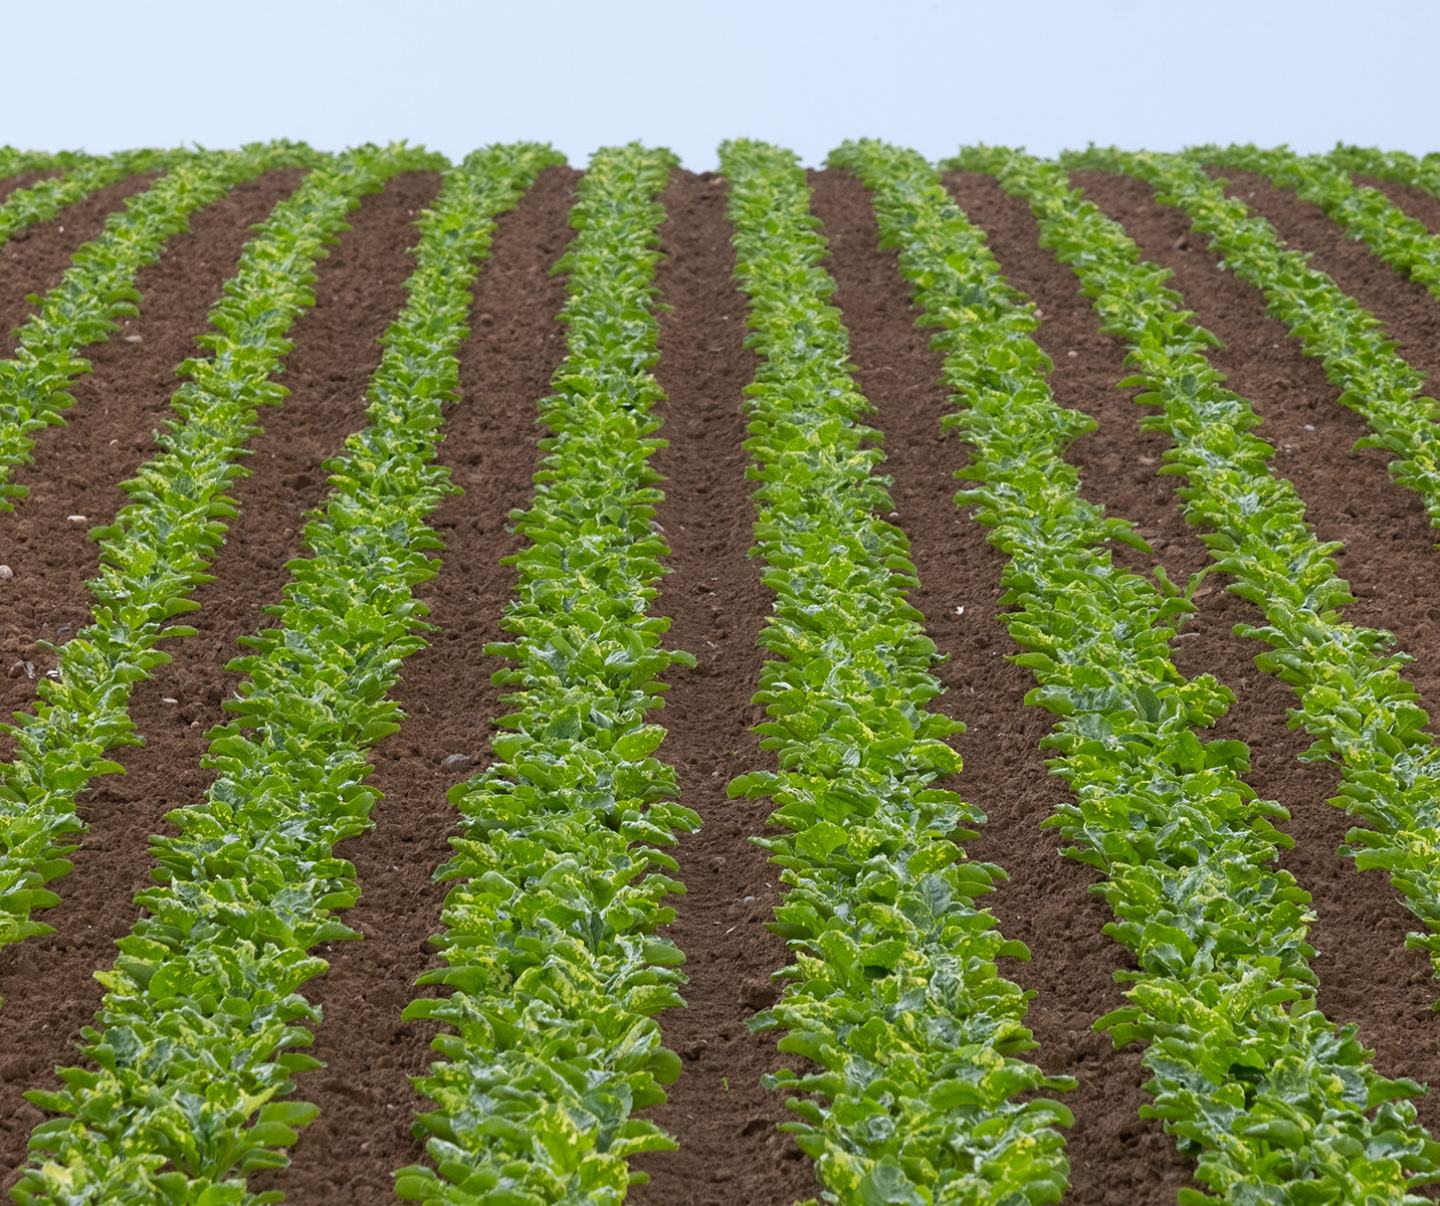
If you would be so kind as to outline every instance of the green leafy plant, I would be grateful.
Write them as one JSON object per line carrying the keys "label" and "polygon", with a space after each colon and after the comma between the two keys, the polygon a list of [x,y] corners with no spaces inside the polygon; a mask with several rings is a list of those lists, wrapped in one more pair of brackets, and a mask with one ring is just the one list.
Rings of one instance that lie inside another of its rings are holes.
{"label": "green leafy plant", "polygon": [[1341,778],[1334,802],[1364,823],[1346,835],[1359,869],[1383,868],[1427,931],[1409,934],[1407,944],[1428,951],[1437,976],[1440,966],[1440,749],[1427,731],[1428,719],[1412,683],[1401,673],[1410,656],[1393,650],[1392,634],[1345,621],[1342,610],[1354,599],[1334,560],[1342,544],[1318,539],[1293,484],[1270,471],[1271,446],[1251,433],[1261,422],[1248,401],[1229,390],[1207,355],[1218,339],[1194,321],[1158,266],[1145,261],[1123,230],[1070,188],[1062,168],[999,151],[966,153],[962,161],[998,172],[1003,186],[1028,200],[1039,218],[1045,241],[1076,273],[1107,331],[1126,341],[1135,375],[1119,384],[1143,388],[1136,401],[1158,408],[1145,424],[1171,436],[1164,472],[1185,477],[1180,491],[1188,519],[1202,530],[1215,568],[1233,578],[1230,589],[1255,604],[1266,622],[1235,629],[1270,646],[1256,664],[1290,684],[1300,700],[1289,721],[1315,739],[1305,757],[1333,760]]}
{"label": "green leafy plant", "polygon": [[0,204],[0,246],[17,232],[56,217],[64,208],[88,197],[105,187],[133,175],[162,169],[182,161],[187,155],[183,152],[139,150],[122,152],[106,157],[80,156],[63,172],[11,193]]}
{"label": "green leafy plant", "polygon": [[510,662],[492,678],[510,689],[488,769],[450,792],[462,829],[436,878],[451,881],[437,942],[444,965],[421,978],[443,992],[414,1000],[404,1014],[445,1024],[433,1045],[441,1057],[414,1085],[435,1107],[417,1119],[431,1162],[398,1170],[398,1196],[433,1203],[618,1203],[646,1175],[627,1166],[630,1156],[676,1146],[656,1124],[632,1113],[662,1103],[681,1062],[663,1045],[654,1014],[680,1003],[682,953],[656,932],[675,916],[664,898],[683,889],[666,848],[700,819],[676,801],[675,771],[655,756],[665,731],[647,718],[662,702],[666,669],[695,659],[661,644],[669,619],[649,614],[668,547],[652,516],[662,494],[648,459],[661,444],[652,408],[663,394],[651,371],[657,355],[654,275],[663,209],[656,199],[677,161],[671,153],[633,145],[597,151],[580,183],[570,221],[577,234],[556,268],[567,273],[566,355],[540,408],[546,434],[531,507],[511,515],[525,545],[514,557],[518,589],[501,622],[510,639],[490,649]]}
{"label": "green leafy plant", "polygon": [[244,641],[251,652],[231,664],[247,676],[227,708],[236,719],[211,731],[207,766],[218,774],[204,801],[168,814],[178,833],[152,838],[156,884],[136,897],[143,910],[111,969],[99,975],[107,991],[95,1024],[85,1031],[86,1065],[62,1069],[60,1091],[31,1091],[29,1099],[54,1116],[31,1133],[31,1157],[12,1192],[19,1203],[219,1204],[276,1202],[279,1192],[250,1193],[248,1175],[287,1163],[283,1152],[316,1109],[291,1099],[294,1074],[318,1065],[305,1051],[320,1013],[300,989],[326,966],[313,947],[357,935],[336,917],[359,895],[352,865],[333,853],[336,842],[366,830],[375,793],[365,786],[371,746],[398,726],[400,710],[388,697],[404,658],[424,643],[424,608],[412,588],[434,575],[439,539],[425,520],[454,486],[434,460],[446,404],[458,391],[457,351],[466,333],[472,279],[488,251],[496,215],[514,206],[539,171],[558,157],[547,148],[523,144],[479,150],[446,176],[439,199],[424,215],[405,307],[384,336],[385,350],[370,386],[366,428],[346,439],[345,454],[329,463],[331,495],[305,528],[311,555],[292,561],[284,601],[273,609],[278,624]]}
{"label": "green leafy plant", "polygon": [[749,343],[761,360],[747,393],[758,552],[776,602],[760,641],[769,653],[755,699],[768,713],[757,729],[780,769],[747,773],[730,783],[730,793],[769,797],[783,836],[754,839],[773,854],[787,888],[771,928],[786,938],[796,960],[776,976],[785,987],[780,1001],[752,1021],[754,1029],[783,1031],[779,1049],[811,1060],[815,1070],[781,1072],[766,1083],[802,1093],[787,1102],[802,1120],[784,1125],[815,1163],[827,1200],[848,1203],[1046,1203],[1060,1201],[1069,1176],[1063,1134],[1072,1116],[1043,1092],[1074,1087],[1019,1057],[1037,1044],[1024,1024],[1029,994],[996,972],[997,957],[1029,957],[1023,944],[1005,939],[976,900],[1005,875],[998,866],[968,860],[962,844],[984,820],[980,811],[938,783],[961,767],[947,739],[963,727],[928,706],[943,690],[932,672],[938,655],[906,593],[917,585],[905,535],[881,516],[893,513],[873,430],[859,421],[869,407],[851,376],[848,342],[804,174],[793,154],[761,143],[739,140],[721,145],[739,284],[748,299]]}
{"label": "green leafy plant", "polygon": [[[1213,1192],[1183,1188],[1180,1202],[1424,1202],[1413,1190],[1440,1179],[1440,1148],[1415,1121],[1415,1082],[1379,1076],[1352,1028],[1332,1025],[1316,1004],[1307,894],[1275,862],[1289,839],[1274,826],[1288,814],[1245,784],[1250,752],[1242,742],[1205,740],[1198,734],[1226,712],[1232,694],[1209,674],[1188,679],[1176,669],[1167,644],[1192,603],[1162,575],[1153,581],[1115,566],[1108,546],[1114,539],[1146,549],[1131,526],[1084,499],[1065,448],[1096,425],[1089,417],[1056,404],[1048,386],[1051,362],[1031,336],[1038,323],[1032,304],[1006,282],[985,242],[920,156],[870,141],[844,144],[830,162],[853,170],[874,193],[878,223],[944,356],[943,377],[958,407],[947,422],[972,449],[962,478],[976,483],[959,493],[1007,557],[1003,618],[1038,683],[1026,701],[1055,713],[1051,768],[1075,793],[1052,818],[1071,845],[1066,852],[1102,874],[1096,889],[1116,914],[1106,931],[1134,954],[1127,1005],[1096,1021],[1119,1044],[1141,1041],[1154,1104],[1146,1107],[1197,1161],[1196,1179]],[[1032,197],[1049,246],[1063,243],[1062,259],[1087,267],[1106,255],[1080,224],[1063,236],[1050,224],[1073,212],[1058,168],[1003,151],[980,148],[961,153],[960,166],[998,172],[1005,186]],[[1130,306],[1160,273],[1132,261]]]}
{"label": "green leafy plant", "polygon": [[95,605],[91,621],[58,651],[57,678],[40,681],[35,711],[4,727],[16,740],[14,758],[0,766],[0,947],[51,930],[32,913],[58,901],[47,885],[70,870],[68,856],[83,824],[75,810],[76,799],[95,776],[121,769],[109,756],[120,747],[140,743],[127,710],[131,689],[170,659],[157,645],[194,631],[168,621],[195,608],[190,596],[199,585],[236,509],[227,487],[241,474],[245,446],[256,433],[259,407],[281,403],[288,391],[275,379],[291,346],[285,335],[298,316],[313,303],[314,267],[363,195],[378,190],[393,175],[431,162],[422,152],[398,148],[363,148],[324,162],[311,171],[294,195],[280,203],[244,251],[198,343],[207,352],[178,366],[184,381],[171,400],[176,415],[157,439],[161,451],[122,487],[131,499],[111,524],[91,531],[100,543],[100,574],[89,584]]}
{"label": "green leafy plant", "polygon": [[[1389,471],[1396,481],[1419,494],[1434,526],[1440,526],[1440,436],[1437,432],[1440,404],[1422,393],[1425,377],[1400,356],[1382,323],[1324,273],[1309,266],[1306,255],[1285,245],[1271,225],[1233,197],[1197,163],[1180,156],[1094,148],[1062,157],[1066,166],[1095,168],[1135,175],[1155,187],[1157,200],[1184,210],[1196,230],[1207,234],[1229,269],[1262,292],[1270,312],[1284,323],[1306,354],[1319,360],[1339,394],[1338,401],[1364,418],[1372,433],[1356,446],[1383,448],[1390,454]],[[1396,239],[1404,238],[1405,228],[1396,226]]]}

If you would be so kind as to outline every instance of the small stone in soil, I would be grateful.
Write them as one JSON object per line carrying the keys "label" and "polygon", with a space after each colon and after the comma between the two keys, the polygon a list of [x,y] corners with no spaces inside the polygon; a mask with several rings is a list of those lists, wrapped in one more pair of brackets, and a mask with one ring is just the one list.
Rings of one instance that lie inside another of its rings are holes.
{"label": "small stone in soil", "polygon": [[467,766],[473,761],[468,754],[460,753],[454,753],[445,757],[443,764],[446,768],[455,769]]}
{"label": "small stone in soil", "polygon": [[767,979],[751,977],[743,980],[740,986],[739,998],[742,1004],[755,1009],[765,1008],[774,1004],[778,998],[779,994],[777,987]]}
{"label": "small stone in soil", "polygon": [[0,565],[0,580],[9,580],[14,578],[14,572],[12,568],[7,565]]}

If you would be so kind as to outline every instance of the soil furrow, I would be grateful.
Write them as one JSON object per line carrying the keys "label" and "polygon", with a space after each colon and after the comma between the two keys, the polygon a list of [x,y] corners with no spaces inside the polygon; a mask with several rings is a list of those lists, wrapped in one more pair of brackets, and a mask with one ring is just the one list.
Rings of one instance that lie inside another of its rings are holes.
{"label": "soil furrow", "polygon": [[[30,294],[42,294],[57,284],[71,262],[74,251],[99,235],[108,216],[123,207],[125,199],[149,187],[159,176],[152,172],[125,178],[95,192],[91,196],[63,209],[54,219],[15,233],[0,246],[0,354],[9,356],[16,345],[14,332],[36,309],[27,299]],[[198,226],[199,215],[191,227]]]}
{"label": "soil furrow", "polygon": [[755,356],[744,348],[745,301],[734,284],[725,184],[719,176],[686,174],[675,178],[664,198],[668,213],[659,278],[664,304],[657,375],[667,395],[659,408],[669,445],[654,458],[667,494],[658,515],[672,550],[656,610],[673,618],[668,642],[697,656],[697,668],[676,671],[661,719],[669,733],[658,755],[677,767],[681,799],[703,817],[699,831],[682,837],[676,852],[687,893],[676,900],[677,916],[668,933],[687,956],[686,1009],[661,1015],[665,1043],[682,1056],[682,1072],[654,1119],[677,1139],[681,1149],[636,1161],[653,1179],[633,1194],[635,1202],[669,1206],[778,1206],[816,1193],[812,1165],[776,1126],[787,1116],[782,1099],[761,1086],[760,1077],[793,1060],[778,1055],[774,1035],[752,1035],[745,1019],[776,999],[769,975],[789,960],[784,942],[764,928],[778,900],[778,871],[749,837],[764,831],[769,802],[727,799],[725,786],[736,774],[773,764],[751,728],[763,715],[751,702],[764,656],[755,643],[772,604],[755,563],[746,560],[755,516],[746,471],[744,393],[756,370]]}
{"label": "soil furrow", "polygon": [[564,278],[548,274],[570,239],[567,217],[577,173],[564,168],[547,170],[517,208],[500,219],[490,257],[476,282],[471,338],[461,352],[462,401],[448,413],[439,458],[465,492],[444,502],[431,522],[445,542],[439,575],[417,591],[431,607],[431,644],[407,659],[396,694],[408,717],[402,728],[375,749],[373,785],[381,794],[371,831],[336,848],[355,865],[363,895],[343,919],[365,937],[320,951],[332,966],[309,994],[325,1011],[313,1053],[327,1065],[299,1082],[299,1095],[321,1107],[317,1120],[301,1134],[290,1169],[256,1179],[253,1189],[280,1188],[292,1202],[343,1204],[390,1200],[395,1170],[424,1157],[421,1145],[410,1133],[415,1110],[424,1107],[408,1082],[428,1064],[435,1025],[400,1021],[419,975],[435,961],[428,940],[438,929],[446,885],[434,883],[431,872],[448,858],[457,816],[445,793],[483,766],[501,691],[489,678],[502,661],[484,654],[485,644],[505,638],[498,621],[514,590],[514,569],[499,562],[519,547],[506,518],[530,499],[539,435],[537,406],[565,352],[564,327],[555,321],[565,294]]}
{"label": "soil furrow", "polygon": [[1186,1167],[1157,1123],[1140,1120],[1144,1074],[1135,1051],[1118,1052],[1090,1027],[1096,1017],[1125,1003],[1112,974],[1124,965],[1125,953],[1102,934],[1110,914],[1089,889],[1094,873],[1062,857],[1054,831],[1040,827],[1066,789],[1048,774],[1039,742],[1051,728],[1048,714],[1022,704],[1031,676],[1005,659],[1017,650],[997,617],[1004,556],[986,542],[984,529],[953,504],[954,472],[965,463],[964,445],[939,427],[951,404],[939,382],[940,358],[930,348],[892,254],[880,251],[867,192],[849,175],[827,172],[816,177],[816,206],[832,248],[839,303],[850,332],[860,386],[876,409],[875,423],[884,433],[885,471],[893,476],[897,521],[909,537],[921,586],[911,599],[926,618],[926,630],[949,660],[937,672],[949,692],[942,706],[969,727],[957,741],[965,768],[952,787],[983,809],[988,821],[966,848],[974,859],[999,863],[1012,877],[988,901],[1004,934],[1030,946],[1031,962],[1003,964],[1003,973],[1036,993],[1028,1020],[1041,1047],[1031,1056],[1050,1073],[1075,1075],[1080,1087],[1064,1099],[1077,1116],[1067,1144],[1072,1168],[1070,1201],[1087,1204],[1166,1200],[1187,1180]]}
{"label": "soil furrow", "polygon": [[[24,1159],[26,1138],[42,1114],[21,1100],[22,1090],[48,1083],[53,1066],[73,1059],[73,1043],[98,1006],[102,991],[90,973],[112,962],[114,941],[126,932],[136,916],[131,897],[149,881],[148,835],[162,827],[166,811],[199,800],[213,777],[199,767],[208,728],[224,719],[220,705],[239,680],[223,667],[237,652],[236,639],[265,625],[262,606],[280,600],[286,561],[302,552],[301,516],[322,499],[328,487],[321,465],[363,421],[364,391],[380,355],[377,339],[404,302],[403,284],[412,269],[413,219],[438,188],[438,175],[426,173],[397,177],[381,195],[367,198],[352,217],[352,229],[319,267],[316,307],[297,320],[284,380],[293,392],[284,406],[263,412],[247,476],[232,491],[241,506],[212,569],[216,579],[195,593],[202,609],[187,618],[200,632],[170,647],[175,660],[135,690],[130,709],[147,746],[122,752],[125,776],[102,779],[79,803],[89,828],[75,857],[76,871],[58,883],[63,903],[43,917],[57,933],[0,951],[0,1163],[9,1170]],[[178,338],[186,350],[204,322],[188,324]],[[119,500],[118,491],[106,503],[107,514]]]}
{"label": "soil furrow", "polygon": [[[90,618],[91,599],[84,583],[96,572],[96,548],[87,535],[93,525],[108,521],[126,498],[117,486],[155,453],[154,430],[170,416],[169,399],[178,384],[174,368],[198,350],[194,338],[207,328],[207,318],[253,229],[296,186],[301,174],[284,170],[243,185],[193,218],[189,232],[176,238],[160,261],[142,272],[137,283],[145,298],[138,317],[123,319],[111,340],[86,352],[94,370],[76,382],[66,425],[41,432],[31,464],[19,468],[11,480],[31,490],[11,514],[0,514],[0,548],[15,577],[0,583],[0,716],[33,704],[35,683],[55,665],[55,655],[37,647],[37,642],[62,643]],[[0,759],[12,757],[14,743],[0,735]]]}
{"label": "soil furrow", "polygon": [[1369,186],[1383,192],[1390,200],[1407,214],[1426,225],[1432,233],[1440,233],[1440,199],[1420,188],[1356,174],[1353,178],[1357,184]]}
{"label": "soil furrow", "polygon": [[[1284,828],[1297,843],[1280,861],[1312,895],[1316,918],[1310,932],[1321,1007],[1334,1022],[1358,1022],[1363,1040],[1377,1049],[1379,1070],[1440,1084],[1429,968],[1422,954],[1402,949],[1411,919],[1382,875],[1356,872],[1352,862],[1336,854],[1350,822],[1343,812],[1327,803],[1338,778],[1332,766],[1297,761],[1310,740],[1285,724],[1294,697],[1289,687],[1253,666],[1262,644],[1232,635],[1234,623],[1261,623],[1257,610],[1210,579],[1196,592],[1199,608],[1176,642],[1176,664],[1189,676],[1209,671],[1234,690],[1238,699],[1213,734],[1249,743],[1253,768],[1246,778],[1263,797],[1278,799],[1294,814]],[[1195,530],[1185,523],[1171,479],[1155,475],[1167,437],[1139,430],[1143,411],[1113,384],[1126,375],[1121,344],[1102,333],[1088,301],[1080,295],[1072,273],[1038,245],[1038,231],[1025,203],[1004,195],[990,178],[961,175],[949,180],[959,203],[987,232],[1005,275],[1034,299],[1044,313],[1038,339],[1054,360],[1056,397],[1095,416],[1100,428],[1073,447],[1088,495],[1115,514],[1134,520],[1155,549],[1155,558],[1129,558],[1139,565],[1159,559],[1176,579],[1202,568],[1207,556]],[[1267,422],[1259,434],[1278,443],[1307,416],[1350,415],[1330,401],[1330,386],[1303,375],[1311,367],[1259,311],[1258,293],[1213,267],[1213,258],[1202,252],[1204,261],[1175,282],[1199,317],[1228,344],[1216,357],[1231,386],[1251,400]],[[1128,229],[1150,258],[1183,257],[1182,238],[1142,184],[1086,174],[1085,192]],[[1342,504],[1349,497],[1331,481],[1293,476],[1317,519],[1317,503]],[[1421,1101],[1421,1117],[1433,1132],[1440,1126],[1440,1103],[1433,1097]],[[1309,457],[1347,441],[1318,433],[1305,445]],[[1271,399],[1289,399],[1289,413]],[[1395,531],[1381,522],[1371,533]]]}

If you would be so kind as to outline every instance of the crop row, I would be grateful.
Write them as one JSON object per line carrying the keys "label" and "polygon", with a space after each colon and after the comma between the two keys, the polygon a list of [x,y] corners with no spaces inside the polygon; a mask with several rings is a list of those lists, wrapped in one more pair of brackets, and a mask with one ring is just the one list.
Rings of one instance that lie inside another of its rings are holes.
{"label": "crop row", "polygon": [[10,193],[0,204],[0,246],[20,231],[53,218],[65,207],[83,199],[105,187],[132,175],[159,170],[183,160],[184,154],[147,150],[121,152],[107,157],[82,157],[67,170]]}
{"label": "crop row", "polygon": [[107,756],[138,741],[127,709],[131,689],[170,658],[157,644],[193,631],[166,622],[196,607],[190,596],[199,585],[236,509],[226,490],[240,473],[245,446],[256,433],[259,407],[281,403],[288,391],[273,378],[291,347],[285,335],[301,312],[313,304],[314,267],[363,195],[378,189],[393,175],[426,162],[412,150],[366,148],[324,162],[310,172],[292,197],[280,203],[243,252],[197,343],[207,352],[178,366],[184,381],[171,399],[175,417],[157,437],[159,451],[123,488],[130,497],[113,522],[92,532],[99,541],[100,573],[89,585],[95,603],[92,618],[59,652],[56,677],[40,681],[35,714],[16,717],[14,758],[0,766],[0,947],[49,930],[31,914],[57,902],[47,884],[68,871],[72,837],[82,828],[74,803],[94,776],[121,769]]}
{"label": "crop row", "polygon": [[1000,867],[967,860],[963,846],[984,814],[937,783],[961,768],[947,739],[964,727],[927,706],[943,690],[931,670],[940,658],[907,594],[917,583],[905,535],[882,517],[895,509],[877,469],[883,460],[850,368],[848,342],[803,172],[792,153],[742,140],[721,146],[740,286],[748,300],[750,343],[761,359],[747,402],[757,518],[754,536],[775,605],[760,640],[769,653],[755,698],[769,718],[756,729],[779,770],[749,772],[730,783],[730,793],[769,797],[783,835],[755,839],[772,854],[787,887],[773,925],[793,951],[780,1001],[751,1022],[759,1030],[781,1029],[780,1049],[815,1066],[770,1077],[770,1085],[803,1093],[787,1102],[803,1121],[787,1124],[835,1200],[850,1202],[1056,1202],[1069,1174],[1061,1128],[1071,1122],[1068,1109],[1037,1093],[1074,1086],[1019,1057],[1036,1044],[1025,1024],[1027,994],[995,969],[998,957],[1029,957],[1022,943],[1004,939],[990,914],[972,903],[1005,876]]}
{"label": "crop row", "polygon": [[1360,240],[1391,267],[1424,285],[1433,294],[1440,298],[1440,236],[1433,235],[1423,223],[1405,213],[1379,190],[1354,183],[1349,172],[1322,156],[1301,156],[1285,148],[1267,149],[1250,146],[1201,146],[1189,149],[1186,155],[1197,163],[1256,173],[1277,187],[1292,190],[1304,201],[1317,206],[1352,237]]}
{"label": "crop row", "polygon": [[109,216],[101,235],[78,248],[63,279],[41,299],[37,310],[20,329],[15,355],[0,362],[0,510],[9,510],[26,489],[9,480],[15,468],[29,461],[36,431],[64,421],[62,412],[74,402],[66,389],[90,367],[80,354],[84,347],[104,341],[113,333],[121,316],[137,314],[140,296],[134,285],[138,272],[158,258],[169,239],[186,229],[191,216],[239,184],[279,167],[312,166],[319,158],[305,146],[274,142],[231,151],[200,153],[180,159],[149,189],[128,199],[123,209]]}
{"label": "crop row", "polygon": [[1306,254],[1286,246],[1266,219],[1250,214],[1243,201],[1232,197],[1199,164],[1179,156],[1095,148],[1062,158],[1067,166],[1096,168],[1135,175],[1155,187],[1158,200],[1184,210],[1196,229],[1208,235],[1231,271],[1261,291],[1271,312],[1285,323],[1306,354],[1318,359],[1339,393],[1338,401],[1362,416],[1372,432],[1358,446],[1384,448],[1390,453],[1389,470],[1395,480],[1419,493],[1434,526],[1440,526],[1440,403],[1422,393],[1425,378],[1396,352],[1395,344],[1378,319],[1344,291],[1327,274],[1309,266]]}
{"label": "crop row", "polygon": [[399,709],[388,697],[404,658],[424,643],[424,607],[412,590],[437,570],[427,552],[440,544],[425,520],[451,487],[446,470],[434,464],[445,404],[456,395],[459,346],[468,328],[469,290],[499,213],[512,207],[553,152],[525,145],[481,150],[448,173],[435,207],[424,214],[405,308],[385,334],[383,357],[370,385],[366,429],[347,438],[344,455],[328,463],[332,492],[305,528],[311,555],[291,562],[284,601],[273,609],[279,624],[243,642],[254,651],[231,664],[247,676],[227,707],[237,718],[211,731],[207,767],[219,772],[204,801],[168,814],[179,834],[152,838],[156,885],[137,895],[142,914],[101,981],[107,990],[95,1024],[84,1033],[88,1065],[63,1069],[63,1089],[28,1094],[53,1117],[32,1132],[31,1159],[13,1193],[20,1202],[246,1203],[277,1200],[245,1189],[248,1174],[285,1164],[284,1152],[315,1107],[288,1100],[294,1074],[317,1065],[304,1051],[319,1013],[300,990],[326,966],[313,947],[356,935],[336,918],[359,894],[352,866],[332,853],[336,842],[366,830],[375,793],[365,786],[370,748],[398,725]]}
{"label": "crop row", "polygon": [[[1308,896],[1276,862],[1288,840],[1274,826],[1288,814],[1277,804],[1259,799],[1244,780],[1250,753],[1242,741],[1204,740],[1198,734],[1226,711],[1232,694],[1209,674],[1187,680],[1174,665],[1169,648],[1176,621],[1194,606],[1160,574],[1157,583],[1117,567],[1108,546],[1113,539],[1145,548],[1131,526],[1084,499],[1066,446],[1096,426],[1088,416],[1056,405],[1048,385],[1051,362],[1031,336],[1038,323],[1031,303],[1005,282],[981,232],[966,219],[920,156],[865,141],[843,147],[830,162],[854,169],[874,192],[880,227],[944,356],[943,377],[958,407],[946,425],[961,432],[972,453],[962,477],[978,483],[960,493],[1009,560],[1004,572],[1005,621],[1038,685],[1026,700],[1055,714],[1051,768],[1075,793],[1051,820],[1072,844],[1067,853],[1102,872],[1097,889],[1117,916],[1106,931],[1132,951],[1137,969],[1124,974],[1130,1004],[1097,1021],[1119,1044],[1142,1041],[1154,1104],[1146,1107],[1198,1162],[1196,1177],[1214,1193],[1182,1189],[1181,1202],[1422,1200],[1406,1191],[1440,1177],[1437,1148],[1415,1121],[1415,1083],[1378,1076],[1351,1027],[1337,1028],[1319,1011],[1307,937]],[[978,151],[964,166],[994,165],[994,157]]]}
{"label": "crop row", "polygon": [[1389,152],[1342,144],[1329,154],[1329,160],[1345,170],[1428,192],[1433,196],[1440,197],[1440,157],[1433,153],[1418,158],[1404,152]]}
{"label": "crop row", "polygon": [[1075,271],[1107,330],[1127,342],[1137,375],[1122,384],[1144,387],[1138,401],[1160,408],[1147,425],[1166,432],[1175,446],[1166,453],[1167,471],[1186,478],[1181,494],[1189,521],[1201,528],[1215,568],[1233,577],[1231,590],[1254,603],[1266,620],[1263,626],[1241,626],[1239,632],[1271,646],[1256,662],[1291,685],[1300,701],[1290,720],[1315,740],[1308,757],[1327,757],[1337,764],[1341,782],[1335,802],[1366,824],[1347,835],[1360,869],[1383,868],[1430,932],[1411,934],[1408,944],[1427,949],[1440,976],[1440,751],[1427,729],[1429,719],[1402,668],[1409,656],[1391,651],[1392,634],[1344,621],[1343,608],[1354,600],[1334,561],[1339,543],[1319,541],[1293,484],[1270,471],[1271,447],[1250,432],[1261,423],[1250,402],[1224,387],[1224,377],[1207,358],[1216,337],[1197,324],[1156,266],[1145,262],[1125,232],[1069,188],[1062,169],[1020,156],[998,154],[965,161],[998,172],[1005,187],[1030,201],[1048,245]]}
{"label": "crop row", "polygon": [[675,771],[655,756],[665,731],[646,717],[662,703],[664,671],[695,659],[662,646],[669,619],[649,614],[668,547],[653,518],[661,493],[649,459],[660,444],[653,407],[663,394],[650,369],[658,356],[654,277],[663,209],[656,199],[677,161],[669,152],[630,146],[597,152],[579,187],[570,223],[578,233],[558,266],[568,274],[566,355],[540,408],[546,434],[531,506],[512,516],[525,545],[514,557],[518,588],[501,621],[510,639],[489,649],[510,661],[493,679],[510,689],[489,767],[450,793],[462,822],[452,858],[436,874],[451,882],[437,939],[444,965],[422,979],[449,991],[415,1000],[405,1014],[448,1024],[434,1045],[442,1057],[415,1084],[436,1107],[419,1118],[435,1168],[411,1166],[396,1181],[401,1197],[435,1202],[618,1203],[643,1175],[626,1165],[633,1154],[675,1147],[668,1135],[632,1112],[659,1104],[680,1069],[679,1057],[663,1047],[655,1013],[679,1003],[681,952],[655,932],[675,916],[664,898],[681,890],[667,847],[700,819],[676,801]]}
{"label": "crop row", "polygon": [[0,146],[0,181],[28,173],[63,171],[83,161],[87,157],[78,152],[53,152],[23,151],[11,146]]}

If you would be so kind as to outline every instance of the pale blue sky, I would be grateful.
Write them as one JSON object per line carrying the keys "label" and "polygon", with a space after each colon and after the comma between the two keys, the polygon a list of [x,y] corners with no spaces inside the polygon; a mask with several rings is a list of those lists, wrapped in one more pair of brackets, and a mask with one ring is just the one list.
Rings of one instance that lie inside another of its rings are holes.
{"label": "pale blue sky", "polygon": [[131,0],[127,2],[0,0],[5,64],[0,80],[0,144],[97,150],[192,141],[216,146],[281,135],[302,138],[324,148],[404,136],[455,156],[484,142],[525,137],[551,140],[577,163],[598,145],[638,138],[674,148],[692,168],[712,167],[720,139],[743,134],[784,143],[814,163],[844,137],[875,134],[941,156],[965,141],[1009,142],[1044,153],[1093,140],[1166,149],[1197,141],[1289,142],[1300,149],[1323,149],[1339,139],[1418,151],[1440,148],[1434,54],[1440,40],[1440,4],[1418,0],[1197,0],[1184,4],[1136,0],[1029,0],[987,4],[910,0],[739,0],[693,4],[680,0],[513,0],[509,3],[352,0]]}

